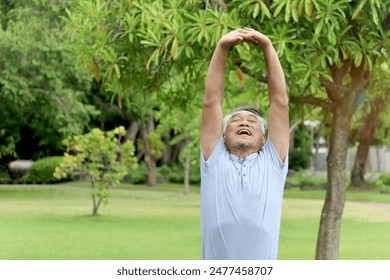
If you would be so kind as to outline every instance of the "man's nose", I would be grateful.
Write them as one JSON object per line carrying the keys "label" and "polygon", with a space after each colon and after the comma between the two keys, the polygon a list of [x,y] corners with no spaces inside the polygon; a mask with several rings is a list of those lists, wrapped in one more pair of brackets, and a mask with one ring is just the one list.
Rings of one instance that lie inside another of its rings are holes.
{"label": "man's nose", "polygon": [[240,124],[240,126],[249,126],[248,122],[245,120],[243,120]]}

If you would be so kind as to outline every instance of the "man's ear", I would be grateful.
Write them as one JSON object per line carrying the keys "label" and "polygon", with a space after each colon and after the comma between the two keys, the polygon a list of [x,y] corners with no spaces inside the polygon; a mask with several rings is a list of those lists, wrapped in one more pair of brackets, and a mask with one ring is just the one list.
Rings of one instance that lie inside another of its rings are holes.
{"label": "man's ear", "polygon": [[262,141],[261,139],[263,146],[264,146],[266,142],[266,140],[265,135],[262,135]]}

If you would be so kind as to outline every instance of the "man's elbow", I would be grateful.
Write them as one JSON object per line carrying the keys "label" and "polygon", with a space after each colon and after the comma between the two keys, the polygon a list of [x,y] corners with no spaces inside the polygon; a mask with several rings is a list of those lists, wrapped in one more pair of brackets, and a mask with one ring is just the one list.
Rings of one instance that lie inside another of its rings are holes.
{"label": "man's elbow", "polygon": [[282,109],[288,111],[289,109],[289,101],[287,96],[283,96],[281,97],[277,97],[270,100],[271,105],[276,107],[280,109]]}
{"label": "man's elbow", "polygon": [[207,109],[212,108],[216,106],[221,106],[222,104],[222,100],[218,99],[219,98],[215,98],[211,97],[213,98],[204,98],[203,103],[203,109]]}

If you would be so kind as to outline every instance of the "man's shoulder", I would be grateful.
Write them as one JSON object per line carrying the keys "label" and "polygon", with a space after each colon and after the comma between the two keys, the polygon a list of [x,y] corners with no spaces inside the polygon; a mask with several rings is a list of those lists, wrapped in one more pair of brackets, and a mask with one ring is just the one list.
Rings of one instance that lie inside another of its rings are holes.
{"label": "man's shoulder", "polygon": [[203,154],[201,150],[201,166],[204,166],[209,167],[215,165],[225,158],[225,157],[228,153],[228,152],[224,143],[224,141],[222,137],[217,143],[214,148],[211,154],[207,160],[205,159]]}

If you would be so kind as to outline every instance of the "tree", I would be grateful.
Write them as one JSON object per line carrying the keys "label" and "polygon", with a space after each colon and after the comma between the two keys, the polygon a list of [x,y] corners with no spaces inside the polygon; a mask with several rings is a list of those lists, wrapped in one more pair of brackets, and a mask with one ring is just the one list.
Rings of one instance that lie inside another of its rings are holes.
{"label": "tree", "polygon": [[168,103],[166,99],[169,99],[176,104],[187,97],[183,96],[166,95],[163,91],[162,83],[169,80],[168,74],[172,66],[171,61],[175,60],[179,54],[177,32],[181,30],[182,18],[181,11],[173,2],[169,1],[164,4],[160,1],[113,1],[109,2],[97,1],[82,1],[78,7],[68,12],[68,32],[83,67],[93,75],[97,82],[101,82],[111,100],[116,102],[120,108],[125,107],[132,110],[135,116],[134,122],[140,123],[140,134],[142,139],[144,159],[149,171],[148,184],[155,185],[155,174],[156,158],[153,153],[149,135],[154,133],[156,120],[154,116],[159,106],[163,102]]}
{"label": "tree", "polygon": [[0,37],[0,91],[0,158],[4,157],[36,159],[45,155],[62,152],[61,140],[68,136],[83,133],[89,122],[90,116],[97,113],[92,106],[83,103],[84,93],[89,90],[89,82],[83,74],[75,67],[73,55],[68,51],[68,41],[62,36],[63,26],[60,16],[64,14],[64,8],[75,1],[70,0],[61,2],[46,0],[41,1],[2,1],[0,8]]}
{"label": "tree", "polygon": [[93,207],[92,211],[92,215],[96,215],[102,203],[107,204],[109,197],[108,190],[118,185],[121,180],[128,174],[129,169],[135,169],[136,165],[136,159],[134,156],[134,146],[132,142],[128,141],[121,143],[122,137],[127,133],[123,126],[108,132],[104,132],[96,128],[84,135],[76,136],[69,140],[63,140],[67,150],[64,155],[64,159],[56,169],[54,175],[57,179],[64,178],[70,175],[73,176],[88,176],[91,183]]}

